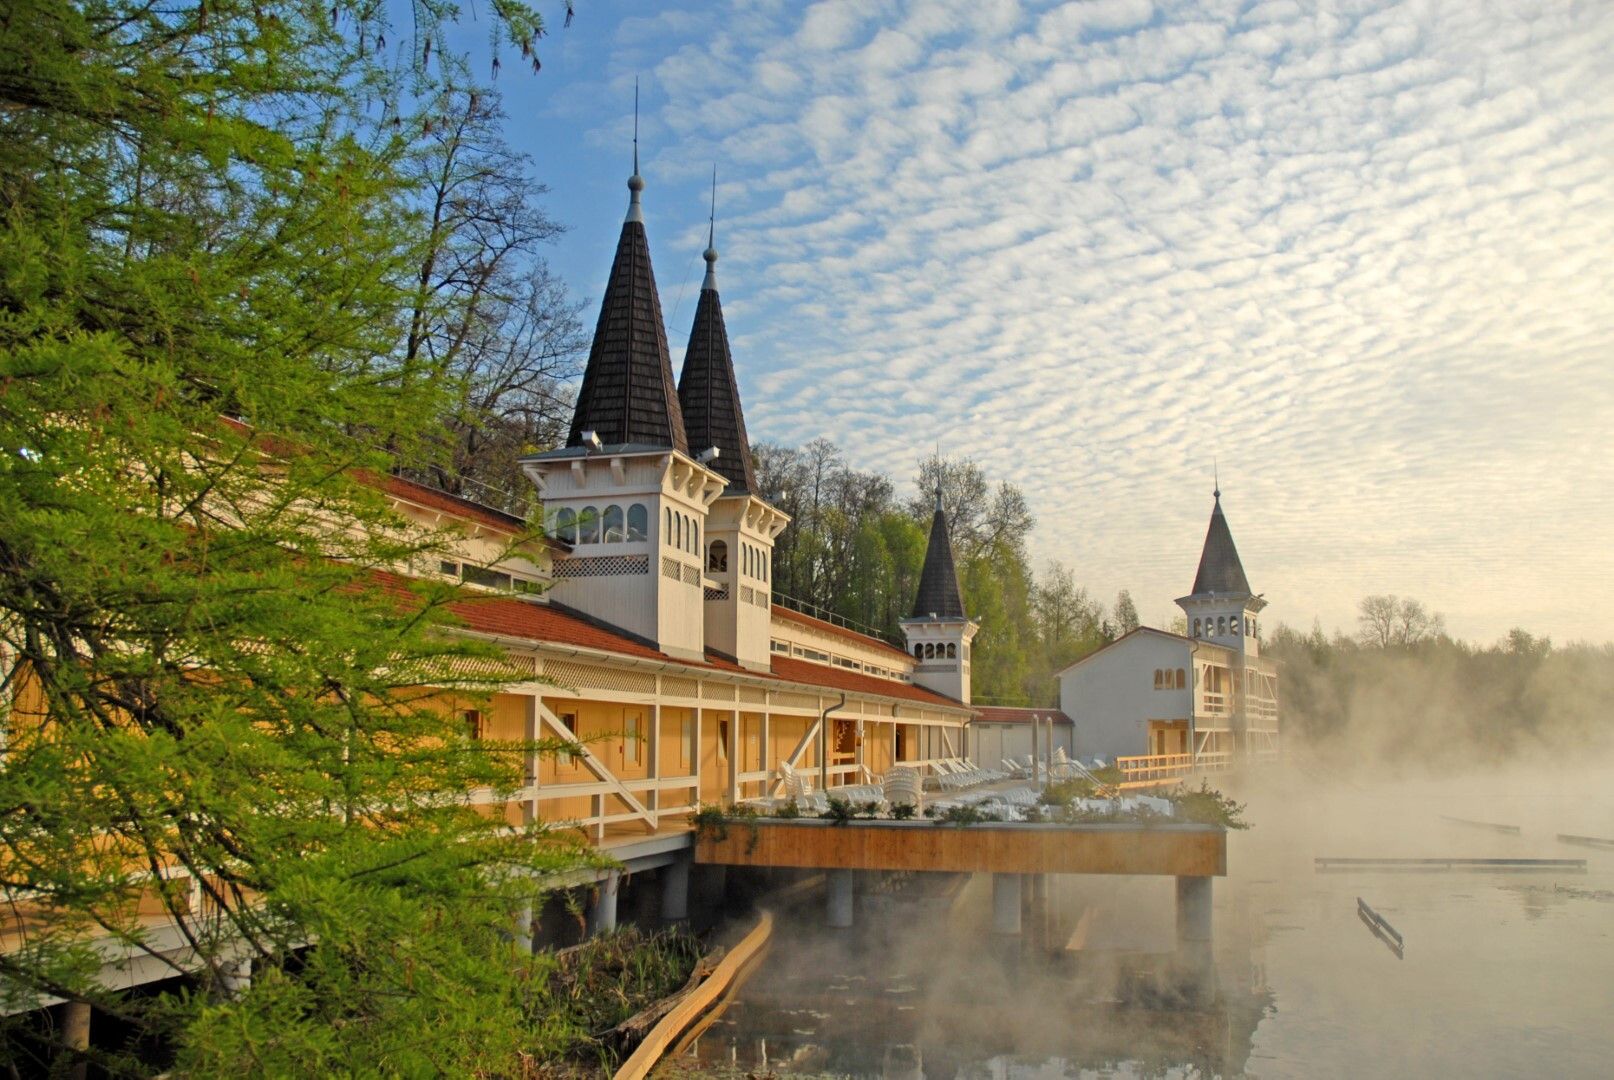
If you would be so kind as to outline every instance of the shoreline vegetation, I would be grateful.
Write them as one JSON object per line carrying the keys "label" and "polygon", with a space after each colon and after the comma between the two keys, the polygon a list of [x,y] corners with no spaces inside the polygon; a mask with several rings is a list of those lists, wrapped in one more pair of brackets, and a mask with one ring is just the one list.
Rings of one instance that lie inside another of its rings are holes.
{"label": "shoreline vegetation", "polygon": [[533,1029],[548,1033],[543,1050],[524,1056],[524,1075],[531,1077],[609,1077],[669,1011],[711,973],[726,950],[679,926],[651,932],[630,926],[548,954],[549,969],[538,972],[526,1002]]}

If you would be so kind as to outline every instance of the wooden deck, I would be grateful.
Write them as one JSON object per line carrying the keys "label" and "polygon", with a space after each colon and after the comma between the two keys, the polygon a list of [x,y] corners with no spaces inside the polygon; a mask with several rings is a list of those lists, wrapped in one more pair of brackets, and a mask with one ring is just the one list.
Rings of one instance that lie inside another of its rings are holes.
{"label": "wooden deck", "polygon": [[961,827],[928,822],[858,821],[840,825],[826,821],[765,820],[729,822],[726,836],[696,835],[695,862],[740,866],[867,870],[1013,873],[1164,875],[1191,877],[1226,876],[1226,832],[1217,826],[1186,824],[1142,826],[1123,824],[1114,825],[984,824]]}

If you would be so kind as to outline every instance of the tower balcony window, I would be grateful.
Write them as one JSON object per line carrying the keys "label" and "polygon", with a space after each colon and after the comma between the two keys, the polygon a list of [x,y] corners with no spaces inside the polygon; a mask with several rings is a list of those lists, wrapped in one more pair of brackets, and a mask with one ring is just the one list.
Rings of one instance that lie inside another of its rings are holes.
{"label": "tower balcony window", "polygon": [[727,573],[728,569],[728,546],[724,540],[716,540],[711,542],[708,550],[707,569],[708,573],[718,574]]}
{"label": "tower balcony window", "polygon": [[594,506],[585,506],[578,514],[578,543],[591,544],[600,542],[600,514],[598,508]]}
{"label": "tower balcony window", "polygon": [[627,537],[624,514],[621,505],[611,505],[606,508],[602,518],[603,543],[624,543]]}

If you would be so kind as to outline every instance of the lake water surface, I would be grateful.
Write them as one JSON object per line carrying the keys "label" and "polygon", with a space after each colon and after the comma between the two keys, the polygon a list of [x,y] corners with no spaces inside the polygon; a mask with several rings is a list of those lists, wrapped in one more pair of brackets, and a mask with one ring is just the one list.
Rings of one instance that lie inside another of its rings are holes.
{"label": "lake water surface", "polygon": [[[1608,771],[1491,775],[1433,782],[1376,783],[1326,781],[1320,771],[1291,769],[1238,785],[1253,829],[1230,837],[1229,877],[1215,882],[1216,986],[1213,1002],[1186,999],[1170,972],[1174,913],[1170,878],[1055,878],[1047,927],[1008,944],[989,933],[990,880],[918,876],[859,900],[858,925],[848,932],[820,929],[818,907],[808,905],[727,1009],[663,1075],[831,1075],[928,1077],[1217,1076],[1285,1077],[1614,1076],[1614,852],[1560,843],[1555,833],[1614,836],[1614,796]],[[1319,873],[1312,862],[1317,856],[1582,858],[1587,872]],[[1359,896],[1385,916],[1406,939],[1404,959],[1376,939],[1356,916]],[[1517,836],[1444,821],[1442,815],[1518,825]]]}

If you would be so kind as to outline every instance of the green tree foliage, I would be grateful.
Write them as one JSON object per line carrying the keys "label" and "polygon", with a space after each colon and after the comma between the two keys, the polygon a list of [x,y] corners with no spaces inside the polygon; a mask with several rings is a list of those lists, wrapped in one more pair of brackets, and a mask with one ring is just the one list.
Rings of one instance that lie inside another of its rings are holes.
{"label": "green tree foliage", "polygon": [[[470,743],[426,688],[452,684],[472,703],[499,681],[465,641],[443,634],[450,593],[387,585],[377,569],[439,554],[446,537],[405,529],[363,477],[399,461],[427,466],[433,450],[421,436],[459,406],[440,352],[409,346],[430,232],[418,210],[421,124],[399,86],[434,101],[429,52],[455,6],[417,2],[406,68],[389,70],[377,5],[227,1],[161,6],[134,0],[15,0],[0,17],[0,447],[0,651],[6,736],[0,756],[0,882],[12,904],[40,912],[23,947],[0,954],[0,993],[85,999],[163,1037],[190,1074],[467,1073],[510,1070],[520,1050],[543,1043],[521,1008],[524,964],[503,933],[540,872],[576,863],[580,853],[542,834],[504,827],[465,803],[468,790],[519,788],[529,746]],[[103,991],[87,935],[177,966],[193,992],[139,1001]],[[499,0],[499,33],[528,55],[542,24],[528,7]],[[132,904],[153,888],[169,928],[158,935]],[[244,958],[257,966],[250,991],[230,997],[226,978]],[[11,1025],[0,1026],[0,1056],[29,1069]]]}
{"label": "green tree foliage", "polygon": [[1053,563],[1040,578],[1032,569],[1025,545],[1036,524],[1022,492],[1010,483],[993,484],[977,463],[934,456],[921,463],[912,497],[899,502],[889,478],[849,469],[835,444],[819,438],[800,450],[762,442],[752,448],[760,492],[794,519],[775,544],[774,590],[805,608],[901,643],[900,620],[911,613],[939,486],[968,612],[980,625],[973,649],[973,699],[979,703],[1048,706],[1057,703],[1056,672],[1107,642],[1102,605],[1092,600],[1065,568]]}
{"label": "green tree foliage", "polygon": [[1285,732],[1324,753],[1407,768],[1515,759],[1535,753],[1601,752],[1614,738],[1606,703],[1614,697],[1614,647],[1578,644],[1560,648],[1519,628],[1495,645],[1478,646],[1448,638],[1420,602],[1389,597],[1367,597],[1362,604],[1362,632],[1356,637],[1326,636],[1318,624],[1306,634],[1279,624],[1262,650],[1281,664]]}

